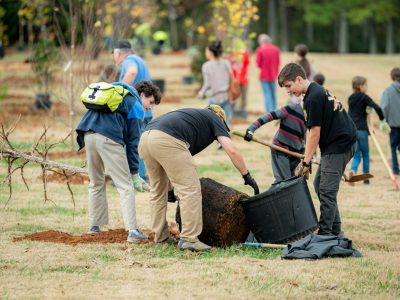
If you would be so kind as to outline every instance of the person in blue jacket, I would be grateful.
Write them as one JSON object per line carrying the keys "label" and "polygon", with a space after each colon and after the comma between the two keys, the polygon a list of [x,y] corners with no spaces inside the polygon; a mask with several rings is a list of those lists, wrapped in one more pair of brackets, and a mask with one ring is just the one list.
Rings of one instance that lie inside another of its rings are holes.
{"label": "person in blue jacket", "polygon": [[128,242],[134,242],[147,239],[146,235],[137,228],[135,206],[135,197],[132,183],[141,181],[138,171],[138,155],[137,148],[141,133],[141,123],[144,116],[144,111],[149,109],[151,105],[160,103],[161,95],[158,88],[149,81],[141,81],[133,88],[123,83],[113,83],[113,85],[121,85],[130,92],[124,98],[115,112],[103,112],[98,110],[90,109],[86,112],[76,128],[79,150],[86,146],[87,169],[90,181],[89,186],[89,233],[96,233],[101,231],[100,226],[108,224],[108,211],[105,180],[105,169],[111,177],[120,195],[121,207],[125,228],[128,232]]}
{"label": "person in blue jacket", "polygon": [[[114,62],[121,67],[121,71],[119,77],[119,82],[123,82],[131,86],[133,86],[140,81],[145,80],[151,80],[150,74],[147,66],[144,60],[139,56],[135,54],[129,41],[127,40],[119,40],[114,43],[113,50]],[[152,108],[146,110],[141,128],[141,132],[143,132],[148,123],[152,120],[153,116]],[[147,180],[146,168],[144,162],[139,157],[139,174],[142,179]],[[149,190],[148,186],[144,184],[144,190],[138,190],[140,191]]]}

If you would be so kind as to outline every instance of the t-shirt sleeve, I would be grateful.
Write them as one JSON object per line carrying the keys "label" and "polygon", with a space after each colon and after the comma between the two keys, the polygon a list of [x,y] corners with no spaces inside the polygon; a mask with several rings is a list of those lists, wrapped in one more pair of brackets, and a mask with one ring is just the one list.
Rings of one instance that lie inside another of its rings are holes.
{"label": "t-shirt sleeve", "polygon": [[230,135],[226,126],[222,120],[217,116],[215,114],[215,117],[213,117],[212,128],[213,133],[215,138],[219,137],[220,136],[225,136],[230,138]]}
{"label": "t-shirt sleeve", "polygon": [[321,126],[322,124],[323,106],[325,102],[325,95],[321,93],[316,93],[311,97],[308,104],[307,119],[307,127],[309,128],[317,126]]}

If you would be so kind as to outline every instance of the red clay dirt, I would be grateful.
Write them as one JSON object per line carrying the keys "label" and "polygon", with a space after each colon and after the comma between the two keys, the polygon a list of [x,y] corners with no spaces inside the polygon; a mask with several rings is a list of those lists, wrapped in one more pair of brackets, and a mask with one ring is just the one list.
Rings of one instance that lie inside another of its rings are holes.
{"label": "red clay dirt", "polygon": [[[88,175],[84,174],[77,173],[73,174],[68,172],[66,172],[69,176],[69,183],[74,184],[87,184],[89,183],[89,179]],[[53,172],[47,175],[47,182],[50,182],[63,183],[67,182],[67,178],[62,174],[61,174]],[[61,169],[59,173],[62,173]],[[41,180],[41,178],[43,177],[39,176]]]}
{"label": "red clay dirt", "polygon": [[[59,231],[51,230],[41,232],[33,233],[34,234],[14,238],[13,241],[20,241],[25,240],[46,242],[59,243],[70,245],[98,243],[100,244],[119,243],[125,243],[127,240],[127,232],[122,228],[102,232],[94,234],[84,234],[80,236],[74,236],[68,233]],[[171,223],[169,226],[170,236],[175,240],[179,240],[179,231],[178,227],[176,223]],[[154,233],[148,229],[143,230],[148,236],[150,240],[140,242],[140,244],[146,244],[154,242]]]}

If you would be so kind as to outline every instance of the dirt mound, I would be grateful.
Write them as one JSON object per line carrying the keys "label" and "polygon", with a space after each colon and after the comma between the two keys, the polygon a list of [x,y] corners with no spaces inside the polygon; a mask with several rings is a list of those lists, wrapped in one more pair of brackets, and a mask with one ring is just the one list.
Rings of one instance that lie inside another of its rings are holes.
{"label": "dirt mound", "polygon": [[79,152],[74,150],[70,150],[68,151],[61,151],[49,152],[47,156],[47,158],[53,160],[57,159],[72,158],[84,158],[86,157],[86,153],[85,150],[79,151]]}
{"label": "dirt mound", "polygon": [[[106,244],[111,243],[125,243],[127,239],[127,232],[123,228],[119,229],[111,230],[93,234],[84,234],[80,236],[74,236],[68,233],[52,230],[34,233],[34,234],[14,238],[13,241],[20,241],[24,240],[37,241],[57,243],[61,243],[71,245],[94,243]],[[178,240],[179,238],[179,230],[176,223],[171,223],[169,226],[170,235],[173,239]],[[145,244],[150,243],[154,241],[154,233],[148,229],[143,230],[149,237],[149,241],[142,241],[141,244]]]}
{"label": "dirt mound", "polygon": [[74,184],[87,184],[89,183],[89,179],[88,175],[79,173],[72,173],[66,172],[68,176],[68,179],[63,175],[61,170],[57,173],[53,172],[47,175],[47,182],[66,183],[69,178],[69,183]]}

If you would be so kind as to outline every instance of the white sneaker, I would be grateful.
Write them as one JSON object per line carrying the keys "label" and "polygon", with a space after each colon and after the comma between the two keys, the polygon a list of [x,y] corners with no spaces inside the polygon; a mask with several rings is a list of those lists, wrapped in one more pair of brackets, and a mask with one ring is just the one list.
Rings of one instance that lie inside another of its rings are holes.
{"label": "white sneaker", "polygon": [[135,229],[133,230],[129,230],[128,232],[128,236],[127,241],[130,243],[136,243],[140,241],[148,240],[148,236],[140,230],[139,229]]}

